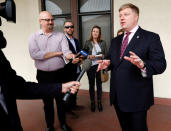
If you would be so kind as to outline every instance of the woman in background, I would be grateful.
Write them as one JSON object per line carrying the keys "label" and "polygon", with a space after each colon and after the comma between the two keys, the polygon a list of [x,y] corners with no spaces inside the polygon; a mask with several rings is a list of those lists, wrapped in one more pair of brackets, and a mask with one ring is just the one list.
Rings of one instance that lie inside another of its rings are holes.
{"label": "woman in background", "polygon": [[125,32],[124,31],[123,29],[119,29],[117,32],[117,36],[121,35]]}
{"label": "woman in background", "polygon": [[103,39],[102,41],[101,30],[101,28],[97,25],[92,28],[89,40],[86,41],[84,45],[83,49],[87,51],[89,55],[88,58],[92,60],[92,64],[90,69],[87,72],[87,74],[89,82],[89,91],[91,103],[91,111],[94,112],[95,112],[96,107],[95,104],[95,78],[96,80],[97,93],[98,109],[100,113],[103,109],[101,101],[102,93],[102,84],[100,74],[100,72],[96,72],[98,65],[97,60],[103,59],[107,52],[107,48],[106,43]]}

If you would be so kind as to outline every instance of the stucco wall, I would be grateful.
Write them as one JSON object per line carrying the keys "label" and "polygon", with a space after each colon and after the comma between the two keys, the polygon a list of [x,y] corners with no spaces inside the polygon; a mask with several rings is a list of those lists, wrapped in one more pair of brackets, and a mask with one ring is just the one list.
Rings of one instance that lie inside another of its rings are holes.
{"label": "stucco wall", "polygon": [[40,29],[39,22],[38,24],[39,8],[39,0],[15,0],[16,6],[16,24],[7,22],[4,18],[1,17],[2,21],[2,25],[0,28],[4,33],[4,37],[5,36],[8,43],[6,48],[4,49],[3,50],[6,56],[10,61],[13,68],[16,69],[17,73],[17,74],[21,75],[27,80],[36,80],[35,77],[35,70],[33,61],[30,57],[28,49],[28,39],[31,33],[36,31]]}

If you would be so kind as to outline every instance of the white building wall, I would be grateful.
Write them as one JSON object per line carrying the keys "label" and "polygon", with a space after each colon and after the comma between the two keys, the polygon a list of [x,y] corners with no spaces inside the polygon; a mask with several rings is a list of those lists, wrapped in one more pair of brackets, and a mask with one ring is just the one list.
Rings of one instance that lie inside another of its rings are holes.
{"label": "white building wall", "polygon": [[4,49],[3,50],[6,56],[9,60],[12,66],[17,72],[17,74],[21,75],[27,80],[36,80],[35,75],[36,77],[36,71],[34,66],[34,62],[30,57],[28,49],[28,39],[31,33],[32,33],[40,29],[39,22],[38,24],[39,10],[39,0],[14,0],[16,4],[16,24],[8,22],[3,18],[1,16],[2,21],[2,25],[0,28],[3,32],[5,37],[6,37],[7,43],[8,43],[6,48]]}

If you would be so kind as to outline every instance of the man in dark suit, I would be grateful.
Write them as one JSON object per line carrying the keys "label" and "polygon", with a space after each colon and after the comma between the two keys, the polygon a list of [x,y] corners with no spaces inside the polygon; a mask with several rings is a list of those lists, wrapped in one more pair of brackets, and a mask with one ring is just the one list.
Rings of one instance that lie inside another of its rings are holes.
{"label": "man in dark suit", "polygon": [[[111,70],[110,95],[110,101],[114,106],[121,126],[123,131],[148,131],[146,122],[147,116],[147,110],[154,104],[153,85],[153,75],[159,74],[163,72],[166,68],[166,62],[164,53],[162,45],[158,34],[144,30],[138,26],[139,10],[135,5],[129,3],[121,6],[119,10],[120,19],[120,23],[125,32],[121,35],[113,39],[112,40],[108,55],[106,59],[108,60],[99,61],[99,66],[97,71],[108,67],[108,65]],[[127,45],[124,44],[127,43]]]}
{"label": "man in dark suit", "polygon": [[[66,20],[64,23],[64,29],[65,35],[68,41],[70,51],[74,54],[77,55],[80,51],[79,42],[76,38],[75,39],[73,35],[74,31],[74,25],[72,21],[70,20]],[[68,81],[75,80],[76,80],[79,75],[81,70],[80,66],[79,59],[74,59],[74,60],[66,65],[65,68],[67,72],[68,73],[69,73]],[[78,105],[77,107],[77,93],[75,93],[75,94],[71,96],[71,101],[70,105],[71,109],[75,109],[79,107]]]}
{"label": "man in dark suit", "polygon": [[27,82],[21,77],[17,75],[16,74],[15,70],[13,70],[9,62],[6,58],[1,49],[5,47],[6,45],[6,41],[4,37],[2,32],[0,30],[0,130],[7,131],[23,131],[20,121],[17,109],[16,99],[37,99],[58,97],[62,93],[66,93],[69,89],[70,88],[73,94],[76,91],[80,85],[80,83],[78,82],[70,82],[63,84],[57,84],[53,83],[49,84],[39,84],[32,82]]}

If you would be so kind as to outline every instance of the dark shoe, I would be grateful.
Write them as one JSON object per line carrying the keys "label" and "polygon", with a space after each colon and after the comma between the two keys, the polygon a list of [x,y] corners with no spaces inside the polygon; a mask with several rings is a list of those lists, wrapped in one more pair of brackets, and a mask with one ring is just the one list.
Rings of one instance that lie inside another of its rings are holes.
{"label": "dark shoe", "polygon": [[65,131],[72,131],[71,127],[70,127],[66,124],[62,124],[61,127],[62,130]]}
{"label": "dark shoe", "polygon": [[80,110],[84,109],[84,106],[82,106],[76,105],[72,107],[72,110]]}
{"label": "dark shoe", "polygon": [[91,111],[94,112],[95,112],[95,102],[91,102]]}
{"label": "dark shoe", "polygon": [[76,119],[80,117],[74,112],[72,111],[68,111],[70,112],[66,112],[66,114],[71,116],[72,119]]}
{"label": "dark shoe", "polygon": [[102,106],[101,101],[98,101],[98,108],[99,112],[102,112],[103,111],[103,107]]}
{"label": "dark shoe", "polygon": [[54,127],[49,127],[51,128],[46,128],[46,130],[44,131],[54,131]]}

